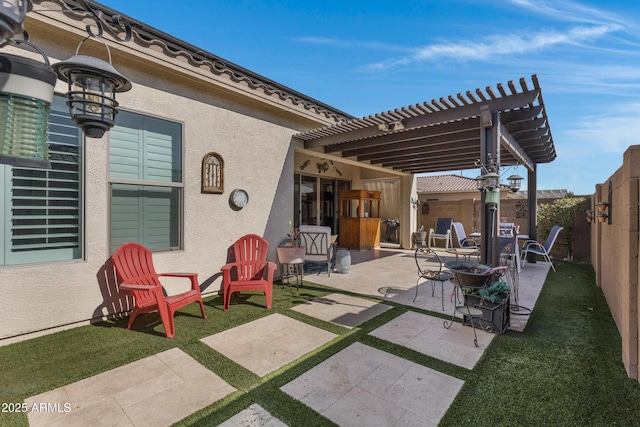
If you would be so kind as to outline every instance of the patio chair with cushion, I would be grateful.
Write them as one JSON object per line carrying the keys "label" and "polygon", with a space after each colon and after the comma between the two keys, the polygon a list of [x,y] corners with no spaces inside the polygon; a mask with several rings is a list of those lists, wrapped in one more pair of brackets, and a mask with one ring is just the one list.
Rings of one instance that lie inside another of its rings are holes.
{"label": "patio chair with cushion", "polygon": [[[206,319],[203,303],[196,273],[156,273],[153,263],[151,251],[142,245],[134,242],[124,243],[113,255],[112,259],[118,275],[124,281],[118,287],[131,293],[135,300],[135,305],[126,330],[130,330],[134,321],[138,315],[158,310],[161,319],[165,330],[165,335],[169,338],[175,337],[174,312],[178,309],[196,301],[200,305],[202,317]],[[159,278],[163,276],[168,277],[181,277],[190,279],[192,287],[189,291],[175,295],[165,296]]]}
{"label": "patio chair with cushion", "polygon": [[559,232],[564,228],[558,225],[554,225],[551,230],[546,240],[544,245],[534,240],[526,240],[523,244],[521,258],[522,266],[529,253],[542,256],[547,262],[549,262],[554,272],[556,271],[551,260],[549,255],[556,240]]}
{"label": "patio chair with cushion", "polygon": [[233,247],[235,262],[224,265],[221,269],[223,273],[224,303],[224,311],[227,312],[230,304],[231,295],[241,291],[263,291],[266,298],[266,305],[267,309],[272,309],[272,292],[274,272],[277,268],[276,263],[267,261],[268,242],[260,236],[253,234],[249,234],[242,237],[235,242]]}
{"label": "patio chair with cushion", "polygon": [[322,263],[326,263],[328,276],[330,276],[334,253],[334,246],[331,242],[331,228],[327,226],[307,225],[301,225],[299,229],[299,238],[300,246],[304,246],[306,249],[304,260],[305,264],[309,262]]}
{"label": "patio chair with cushion", "polygon": [[432,286],[432,297],[434,297],[436,282],[440,282],[441,286],[442,309],[444,312],[444,282],[450,280],[453,276],[448,270],[444,268],[443,264],[439,256],[436,252],[429,248],[422,246],[416,249],[414,255],[418,273],[418,277],[416,285],[416,295],[413,299],[414,303],[418,296],[418,291],[420,280],[425,279],[431,282]]}
{"label": "patio chair with cushion", "polygon": [[435,228],[430,229],[429,236],[429,247],[435,246],[435,239],[445,239],[445,248],[447,249],[452,246],[451,239],[451,231],[453,220],[453,218],[437,218]]}

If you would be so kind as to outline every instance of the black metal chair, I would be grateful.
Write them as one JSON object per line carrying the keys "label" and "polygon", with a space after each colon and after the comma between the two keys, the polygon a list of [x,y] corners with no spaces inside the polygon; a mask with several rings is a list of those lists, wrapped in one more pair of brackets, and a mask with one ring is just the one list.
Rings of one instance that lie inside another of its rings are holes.
{"label": "black metal chair", "polygon": [[444,282],[450,280],[453,276],[450,271],[444,268],[442,261],[438,254],[433,250],[424,246],[419,246],[415,251],[415,260],[418,272],[418,277],[416,285],[416,295],[413,300],[415,302],[418,296],[418,291],[420,280],[425,279],[431,281],[432,287],[432,297],[434,297],[436,282],[440,282],[441,286],[442,309],[444,312]]}

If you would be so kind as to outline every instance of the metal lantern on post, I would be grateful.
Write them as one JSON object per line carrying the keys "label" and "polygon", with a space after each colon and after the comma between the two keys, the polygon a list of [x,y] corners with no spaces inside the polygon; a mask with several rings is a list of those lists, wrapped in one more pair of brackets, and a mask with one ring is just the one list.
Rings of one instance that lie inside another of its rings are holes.
{"label": "metal lantern on post", "polygon": [[23,29],[23,24],[27,13],[33,8],[30,0],[2,0],[0,3],[0,45],[1,45],[12,39],[16,35],[22,33]]}
{"label": "metal lantern on post", "polygon": [[115,98],[117,92],[126,92],[132,88],[131,82],[116,70],[111,63],[111,56],[109,47],[105,44],[108,53],[109,63],[94,57],[78,54],[80,47],[89,37],[87,37],[79,44],[75,55],[67,60],[56,63],[53,67],[61,80],[68,83],[69,90],[67,94],[68,99],[67,103],[69,107],[72,119],[88,138],[101,138],[107,130],[114,126],[118,103]]}
{"label": "metal lantern on post", "polygon": [[44,56],[45,63],[18,56],[6,54],[0,55],[0,115],[3,119],[0,123],[0,163],[10,164],[16,166],[42,168],[50,168],[48,152],[48,132],[50,109],[53,98],[56,76],[45,54],[34,45],[26,41],[18,41],[14,43],[29,45]]}

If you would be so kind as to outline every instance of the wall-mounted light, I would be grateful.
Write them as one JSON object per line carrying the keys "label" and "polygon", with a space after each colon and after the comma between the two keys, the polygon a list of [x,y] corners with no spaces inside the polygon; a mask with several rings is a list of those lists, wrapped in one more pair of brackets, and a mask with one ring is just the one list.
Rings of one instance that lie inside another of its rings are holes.
{"label": "wall-mounted light", "polygon": [[109,63],[94,57],[78,54],[80,47],[90,37],[87,37],[79,44],[75,55],[65,61],[57,62],[53,67],[61,80],[68,83],[68,104],[72,119],[88,138],[101,138],[107,130],[114,126],[118,103],[115,94],[119,92],[126,92],[132,88],[131,82],[116,70],[111,63],[111,56],[109,47],[105,44],[108,53]]}
{"label": "wall-mounted light", "polygon": [[48,58],[38,47],[25,40],[12,42],[16,44],[28,45],[41,54],[46,62],[42,63],[28,58],[6,54],[0,55],[0,121],[0,163],[9,164],[16,166],[42,168],[50,168],[48,152],[48,132],[50,108],[53,97],[56,75],[49,63]]}
{"label": "wall-mounted light", "polygon": [[23,24],[27,13],[33,8],[30,0],[2,0],[0,3],[0,45],[2,45],[23,31]]}

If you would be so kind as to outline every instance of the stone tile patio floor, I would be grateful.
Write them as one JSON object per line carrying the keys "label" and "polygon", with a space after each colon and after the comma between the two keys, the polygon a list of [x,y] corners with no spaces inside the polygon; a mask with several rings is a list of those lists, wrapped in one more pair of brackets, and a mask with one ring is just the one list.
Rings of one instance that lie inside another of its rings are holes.
{"label": "stone tile patio floor", "polygon": [[[341,426],[436,426],[462,386],[461,380],[360,343],[355,342],[282,387],[283,391]],[[38,402],[61,403],[73,402],[70,412],[29,413],[28,418],[31,426],[155,426],[170,425],[235,391],[231,386],[183,352],[175,348],[78,382],[27,399],[28,406]],[[333,340],[336,335],[275,312],[263,318],[202,339],[204,343],[258,375],[263,376]],[[409,273],[415,274],[412,251],[351,251],[353,263],[349,274],[318,275],[308,276],[306,280],[351,292],[441,313],[441,302],[437,291],[431,296],[429,284],[422,285],[415,303],[415,281]],[[374,330],[370,335],[471,370],[495,336],[478,329],[479,348],[473,346],[473,330],[458,323],[445,330],[441,318],[408,311]],[[300,313],[349,328],[355,327],[390,309],[390,305],[340,293],[335,293],[293,308]],[[519,304],[532,310],[549,268],[544,262],[526,266],[520,276]],[[285,425],[255,403],[226,421],[222,426],[280,426]],[[515,314],[512,318],[512,329],[523,330],[529,317]],[[445,312],[454,312],[450,292],[445,289]]]}

